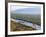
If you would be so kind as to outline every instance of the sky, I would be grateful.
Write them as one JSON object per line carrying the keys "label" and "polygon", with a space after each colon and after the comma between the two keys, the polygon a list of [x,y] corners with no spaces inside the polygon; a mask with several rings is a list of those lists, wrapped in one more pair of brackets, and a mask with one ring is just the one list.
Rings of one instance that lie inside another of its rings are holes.
{"label": "sky", "polygon": [[13,5],[15,6],[12,5],[11,7],[11,11],[17,10],[18,9],[29,8],[36,8],[33,6],[30,7],[26,6],[17,6]]}
{"label": "sky", "polygon": [[13,11],[19,9],[27,8],[29,7],[19,6],[11,6],[11,11]]}
{"label": "sky", "polygon": [[41,10],[41,7],[39,6],[30,6],[32,7],[24,6],[13,6],[12,4],[11,9],[12,12],[13,10],[13,13],[24,14],[40,14]]}

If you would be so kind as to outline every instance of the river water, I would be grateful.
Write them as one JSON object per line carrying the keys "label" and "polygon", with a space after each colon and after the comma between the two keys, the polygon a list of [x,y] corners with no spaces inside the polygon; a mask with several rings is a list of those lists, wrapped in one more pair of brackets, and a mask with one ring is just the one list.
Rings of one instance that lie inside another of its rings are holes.
{"label": "river water", "polygon": [[16,19],[11,19],[11,20],[16,22],[17,23],[23,24],[24,25],[29,26],[35,29],[40,30],[41,28],[42,27],[36,24],[33,24],[33,23],[22,20],[17,20],[19,19],[14,20]]}

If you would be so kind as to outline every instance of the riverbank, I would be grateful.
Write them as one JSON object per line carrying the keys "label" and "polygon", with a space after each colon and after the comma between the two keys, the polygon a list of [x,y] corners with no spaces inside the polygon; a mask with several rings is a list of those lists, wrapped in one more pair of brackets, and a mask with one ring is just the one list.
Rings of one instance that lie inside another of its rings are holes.
{"label": "riverbank", "polygon": [[19,23],[23,25],[31,27],[37,30],[40,30],[41,28],[42,27],[38,25],[33,23],[22,20],[16,20],[11,18],[11,20],[17,23]]}
{"label": "riverbank", "polygon": [[37,30],[33,28],[28,26],[22,25],[24,24],[17,23],[11,20],[11,25],[10,23],[11,31],[28,31]]}

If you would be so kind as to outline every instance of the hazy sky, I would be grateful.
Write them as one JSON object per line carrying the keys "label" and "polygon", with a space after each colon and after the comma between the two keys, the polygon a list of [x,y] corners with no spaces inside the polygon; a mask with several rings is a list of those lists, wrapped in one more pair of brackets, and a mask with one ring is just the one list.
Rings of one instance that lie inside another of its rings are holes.
{"label": "hazy sky", "polygon": [[28,7],[24,6],[26,7],[22,6],[11,6],[11,11],[15,11],[13,13],[25,14],[40,14],[41,12],[41,7],[39,6],[34,6]]}

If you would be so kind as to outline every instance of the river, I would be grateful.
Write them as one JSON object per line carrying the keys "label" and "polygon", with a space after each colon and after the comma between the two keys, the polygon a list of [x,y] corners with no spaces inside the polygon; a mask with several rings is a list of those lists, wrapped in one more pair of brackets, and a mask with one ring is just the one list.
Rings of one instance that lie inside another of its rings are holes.
{"label": "river", "polygon": [[10,19],[13,21],[17,23],[23,24],[24,25],[29,26],[35,29],[40,30],[41,28],[42,27],[36,24],[33,24],[33,23],[22,20],[17,20],[19,19],[14,20],[16,19]]}

